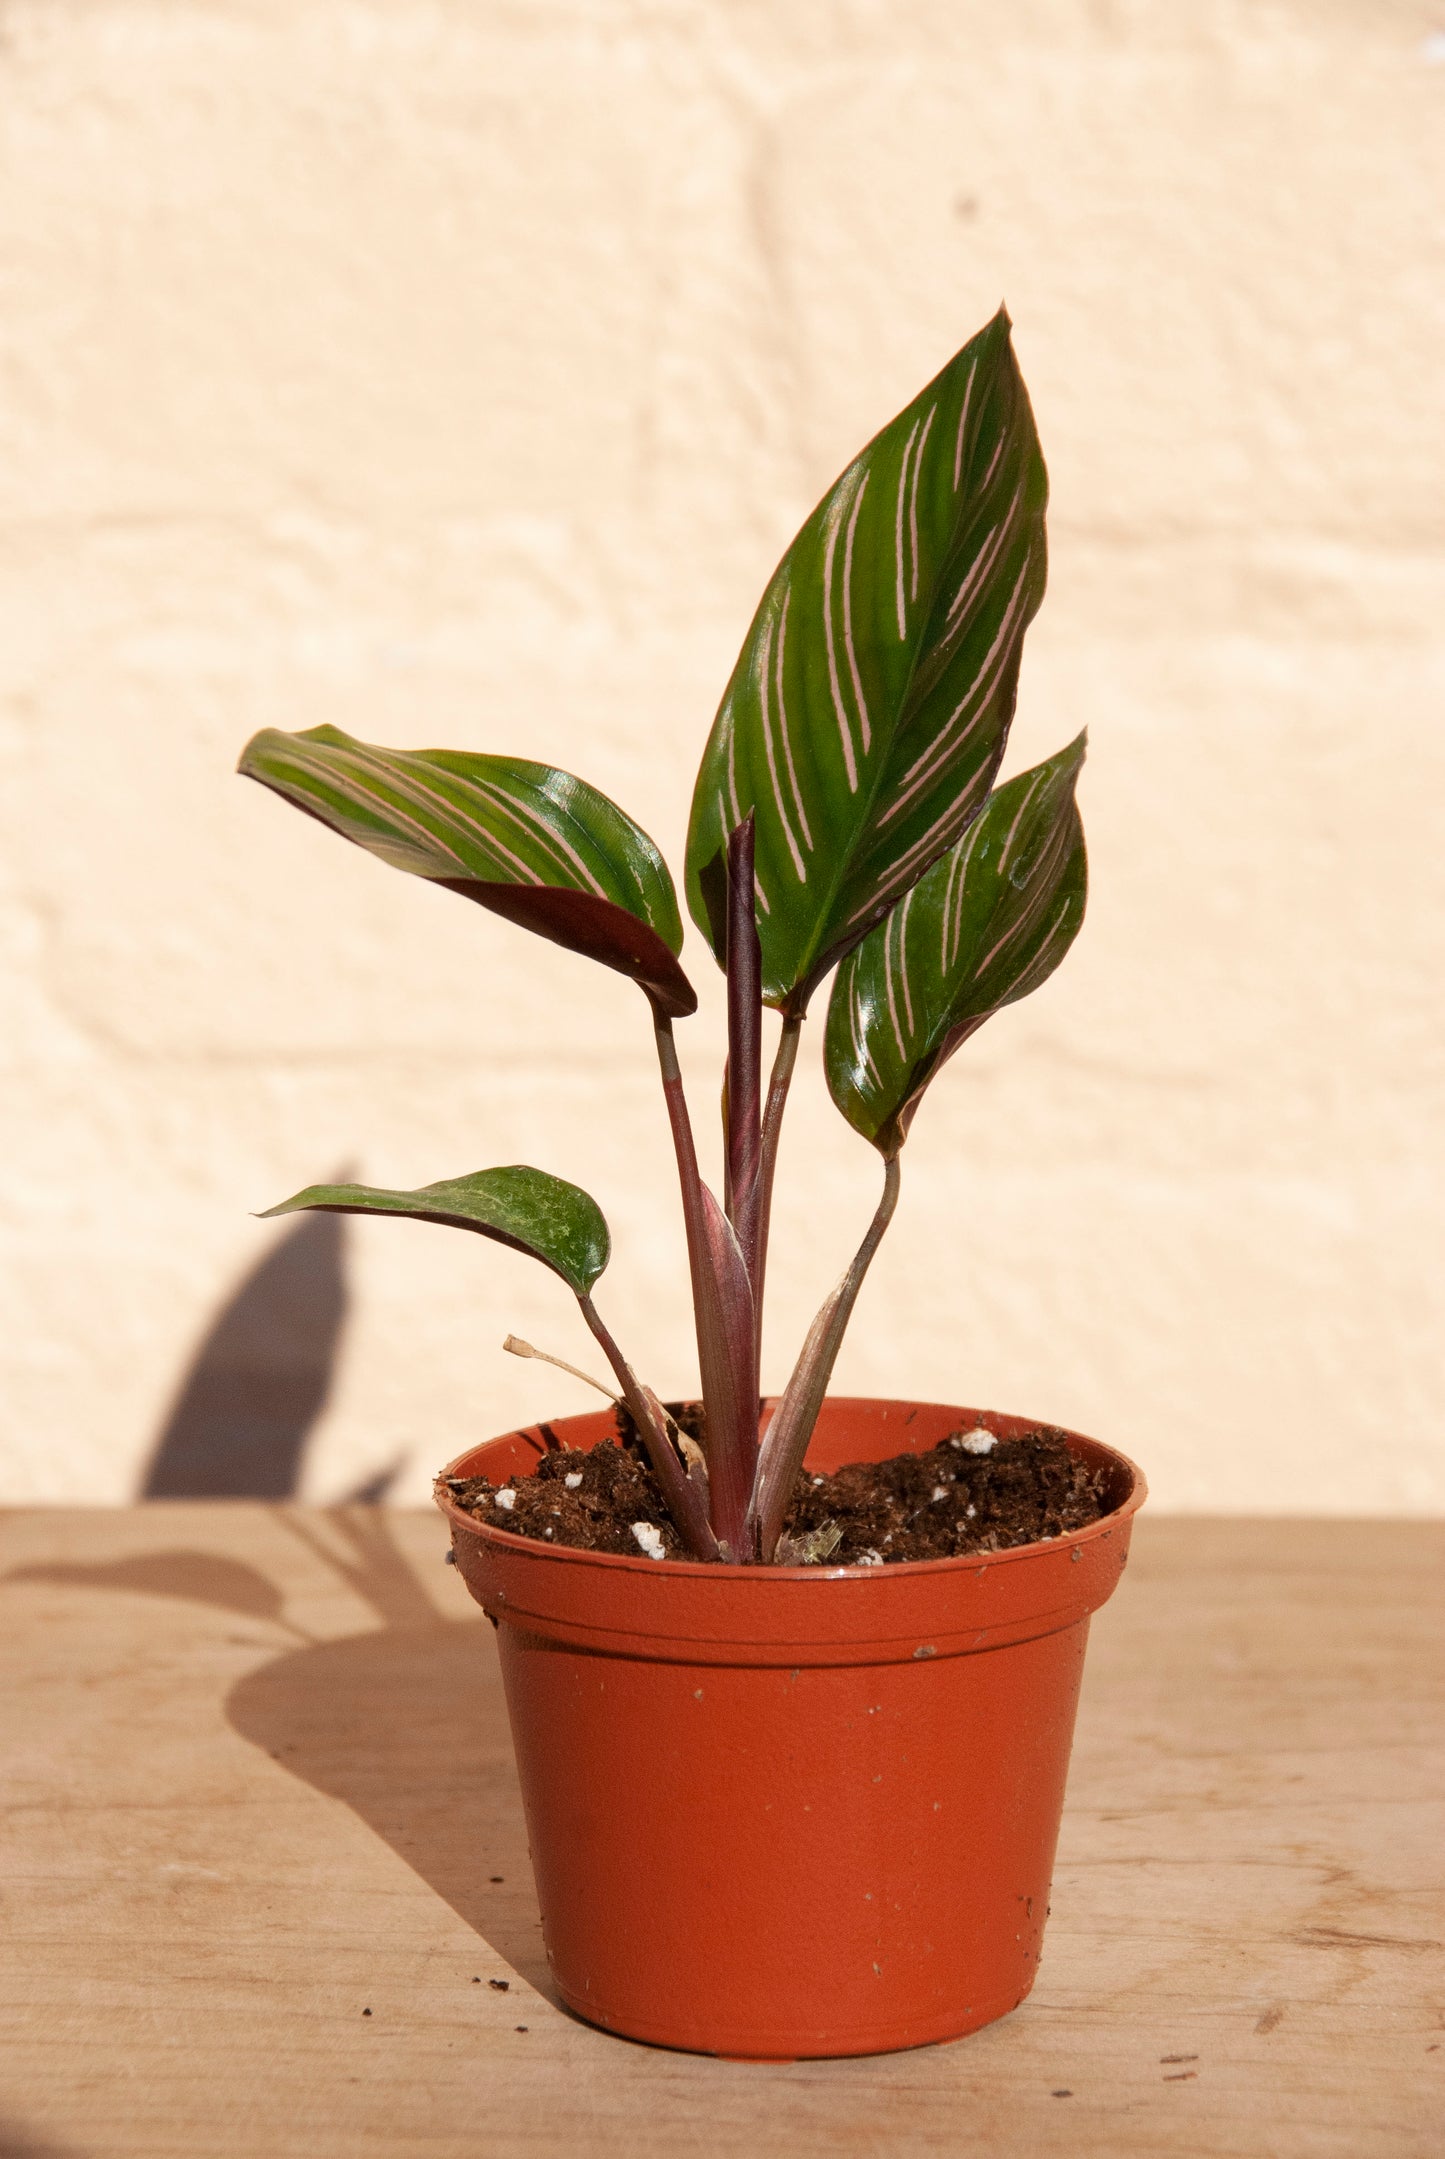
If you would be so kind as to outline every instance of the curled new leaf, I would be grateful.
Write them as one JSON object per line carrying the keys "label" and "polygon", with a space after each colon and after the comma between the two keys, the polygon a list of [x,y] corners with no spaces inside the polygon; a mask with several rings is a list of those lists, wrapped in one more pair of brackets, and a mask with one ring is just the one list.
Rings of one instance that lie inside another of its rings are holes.
{"label": "curled new leaf", "polygon": [[759,1417],[757,1340],[755,1309],[747,1266],[736,1235],[708,1186],[700,1186],[704,1243],[694,1287],[699,1358],[707,1416],[707,1461],[712,1525],[720,1540],[727,1543],[735,1558],[746,1551],[746,1525],[757,1458]]}
{"label": "curled new leaf", "polygon": [[677,1018],[696,1010],[696,997],[678,962],[683,930],[670,874],[655,844],[614,802],[570,773],[523,759],[437,750],[401,751],[374,747],[325,725],[300,734],[265,729],[247,744],[239,769],[394,867],[436,882],[572,950],[602,962],[638,982],[661,1013]]}
{"label": "curled new leaf", "polygon": [[558,1274],[580,1298],[586,1296],[605,1269],[611,1252],[607,1224],[595,1201],[577,1186],[528,1166],[514,1164],[442,1181],[414,1190],[388,1190],[356,1184],[315,1185],[265,1212],[267,1218],[305,1210],[361,1215],[396,1215],[473,1231],[536,1257]]}
{"label": "curled new leaf", "polygon": [[1031,992],[1053,971],[1076,935],[1086,904],[1086,856],[1074,788],[1085,750],[1082,735],[1067,749],[998,789],[960,843],[943,856],[845,960],[833,985],[824,1053],[830,1093],[847,1120],[888,1158],[900,1149],[922,1094],[939,1067],[993,1012]]}
{"label": "curled new leaf", "polygon": [[776,570],[746,640],[709,738],[694,795],[687,856],[688,905],[721,961],[725,951],[719,861],[728,833],[753,812],[764,1002],[800,1014],[821,976],[968,827],[996,775],[1012,718],[1023,635],[1044,593],[1046,473],[1003,310],[852,463],[809,517]]}

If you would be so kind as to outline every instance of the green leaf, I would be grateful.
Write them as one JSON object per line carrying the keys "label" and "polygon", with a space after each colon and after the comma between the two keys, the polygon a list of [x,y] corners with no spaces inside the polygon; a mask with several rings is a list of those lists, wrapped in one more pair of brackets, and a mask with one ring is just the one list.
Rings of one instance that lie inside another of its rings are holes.
{"label": "green leaf", "polygon": [[709,738],[694,796],[687,854],[688,905],[721,962],[725,955],[718,864],[729,830],[755,812],[758,909],[766,1003],[800,1014],[819,979],[969,825],[996,775],[1012,718],[1023,635],[1044,594],[1047,478],[1003,310],[848,467],[801,529],[773,577],[746,640]]}
{"label": "green leaf", "polygon": [[439,750],[397,751],[364,744],[329,725],[297,734],[265,729],[247,744],[238,769],[396,868],[437,883],[637,981],[662,1012],[676,1018],[696,1010],[696,997],[677,960],[683,929],[671,876],[655,844],[614,802],[570,773],[521,759]]}
{"label": "green leaf", "polygon": [[604,1217],[594,1200],[577,1186],[531,1167],[514,1164],[442,1181],[414,1190],[390,1190],[354,1184],[312,1186],[265,1212],[265,1218],[307,1210],[360,1215],[396,1215],[471,1230],[536,1257],[563,1278],[579,1297],[587,1294],[607,1266],[611,1241]]}
{"label": "green leaf", "polygon": [[888,1158],[900,1149],[923,1092],[940,1066],[991,1014],[1039,986],[1059,963],[1081,926],[1086,898],[1086,854],[1074,789],[1086,746],[1082,733],[1067,749],[998,789],[960,843],[943,856],[844,961],[834,982],[824,1042],[829,1091],[848,1121]]}

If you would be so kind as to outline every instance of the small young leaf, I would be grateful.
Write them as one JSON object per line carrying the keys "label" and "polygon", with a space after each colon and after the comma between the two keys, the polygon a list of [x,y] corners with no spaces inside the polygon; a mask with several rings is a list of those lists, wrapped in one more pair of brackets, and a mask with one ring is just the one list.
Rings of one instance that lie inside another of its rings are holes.
{"label": "small young leaf", "polygon": [[574,776],[546,765],[506,757],[435,750],[408,752],[374,747],[327,726],[295,734],[267,728],[247,743],[238,769],[393,866],[437,883],[571,950],[598,960],[637,981],[661,1011],[675,1018],[696,1010],[696,997],[678,962],[683,933],[671,876],[655,844],[615,803]]}
{"label": "small young leaf", "polygon": [[884,1190],[875,1214],[852,1262],[815,1317],[761,1447],[750,1517],[754,1539],[763,1562],[771,1559],[792,1492],[823,1401],[841,1343],[869,1267],[896,1209],[900,1187],[900,1169],[896,1152],[886,1158]]}
{"label": "small young leaf", "polygon": [[826,1076],[834,1101],[852,1126],[890,1158],[902,1145],[924,1090],[944,1061],[994,1012],[1036,989],[1058,965],[1082,922],[1086,895],[1086,855],[1074,791],[1086,744],[1082,735],[1067,749],[998,789],[963,839],[930,869],[841,965],[831,996],[825,1043]]}
{"label": "small young leaf", "polygon": [[265,1212],[266,1218],[307,1210],[362,1215],[396,1215],[471,1230],[536,1257],[558,1274],[579,1297],[586,1296],[607,1266],[611,1243],[606,1222],[594,1200],[577,1186],[531,1167],[514,1164],[442,1181],[414,1190],[389,1190],[354,1184],[312,1186]]}
{"label": "small young leaf", "polygon": [[1026,392],[1013,355],[1008,318],[1002,310],[856,458],[806,521],[776,570],[750,629],[709,738],[694,795],[687,853],[688,906],[721,963],[724,953],[719,860],[729,832],[753,811],[764,1002],[799,1015],[820,978],[969,825],[996,775],[1012,718],[1023,635],[1044,593],[1047,480]]}

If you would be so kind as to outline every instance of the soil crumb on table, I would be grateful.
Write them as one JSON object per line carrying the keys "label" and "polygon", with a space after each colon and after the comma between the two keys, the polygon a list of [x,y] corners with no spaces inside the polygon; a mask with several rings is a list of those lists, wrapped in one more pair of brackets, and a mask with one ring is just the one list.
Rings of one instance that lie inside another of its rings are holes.
{"label": "soil crumb on table", "polygon": [[[981,1427],[962,1429],[923,1454],[903,1454],[884,1462],[848,1465],[828,1474],[804,1470],[788,1510],[778,1557],[785,1564],[878,1565],[1000,1551],[1083,1528],[1109,1511],[1104,1472],[1091,1469],[1072,1454],[1061,1430],[1041,1425],[1014,1439],[997,1438]],[[689,1558],[626,1411],[618,1412],[618,1438],[583,1452],[560,1448],[541,1455],[534,1472],[495,1485],[484,1478],[450,1478],[440,1487],[455,1504],[490,1526],[560,1545],[633,1557]],[[683,1431],[695,1439],[702,1435],[698,1405],[667,1405]]]}

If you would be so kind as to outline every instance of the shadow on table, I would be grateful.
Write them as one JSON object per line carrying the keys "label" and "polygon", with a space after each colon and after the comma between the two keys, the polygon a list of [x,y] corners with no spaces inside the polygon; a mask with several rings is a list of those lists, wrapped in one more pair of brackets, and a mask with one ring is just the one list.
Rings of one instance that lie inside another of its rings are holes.
{"label": "shadow on table", "polygon": [[9,2115],[0,2115],[0,2159],[81,2159],[75,2147],[69,2143],[61,2144],[48,2135],[28,2128]]}
{"label": "shadow on table", "polygon": [[312,1787],[344,1803],[521,1976],[551,1999],[501,1682],[489,1629],[481,1619],[440,1619],[397,1542],[386,1514],[359,1508],[322,1518],[348,1552],[344,1557],[296,1516],[287,1525],[372,1605],[382,1623],[377,1630],[299,1648],[240,1680],[226,1701],[227,1717],[238,1732]]}
{"label": "shadow on table", "polygon": [[252,1564],[195,1551],[174,1550],[91,1566],[58,1563],[17,1568],[2,1578],[135,1592],[204,1605],[282,1626],[297,1643],[235,1684],[225,1702],[232,1728],[289,1773],[348,1807],[520,1976],[554,2000],[542,1944],[500,1677],[489,1628],[481,1618],[439,1618],[384,1510],[360,1505],[308,1517],[279,1509],[273,1518],[372,1607],[380,1625],[340,1639],[316,1641],[284,1618],[283,1592]]}

